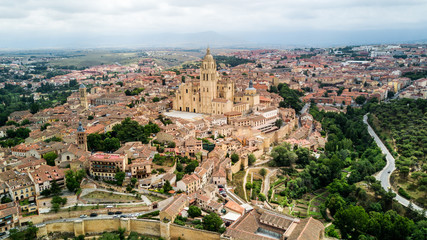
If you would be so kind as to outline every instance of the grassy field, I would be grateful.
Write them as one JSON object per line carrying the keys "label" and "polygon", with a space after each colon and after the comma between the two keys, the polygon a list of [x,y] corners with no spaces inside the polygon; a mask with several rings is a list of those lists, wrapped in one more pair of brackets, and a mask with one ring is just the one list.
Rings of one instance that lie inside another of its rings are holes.
{"label": "grassy field", "polygon": [[129,201],[136,201],[141,200],[133,196],[116,194],[107,192],[98,191],[94,191],[82,197],[85,199],[92,200],[100,200],[101,202],[108,201],[126,202]]}
{"label": "grassy field", "polygon": [[156,202],[164,200],[166,198],[162,198],[152,194],[146,194],[145,196],[152,202]]}
{"label": "grassy field", "polygon": [[406,180],[402,177],[396,172],[394,172],[392,176],[392,181],[393,189],[397,192],[399,188],[400,187],[404,189],[409,195],[413,201],[422,206],[424,206],[427,204],[427,200],[426,192],[424,191],[420,191],[419,192],[417,183],[412,179],[409,176]]}
{"label": "grassy field", "polygon": [[143,57],[142,52],[119,52],[103,51],[97,50],[99,51],[80,51],[70,55],[61,59],[54,60],[49,63],[52,66],[68,66],[85,67],[89,67],[99,65],[106,65],[110,64],[117,63],[124,65],[132,63],[136,63],[139,59]]}
{"label": "grassy field", "polygon": [[245,173],[245,171],[240,171],[234,174],[233,175],[233,181],[231,181],[231,184],[234,188],[234,193],[237,194],[240,198],[245,199],[244,196],[243,184],[243,180]]}

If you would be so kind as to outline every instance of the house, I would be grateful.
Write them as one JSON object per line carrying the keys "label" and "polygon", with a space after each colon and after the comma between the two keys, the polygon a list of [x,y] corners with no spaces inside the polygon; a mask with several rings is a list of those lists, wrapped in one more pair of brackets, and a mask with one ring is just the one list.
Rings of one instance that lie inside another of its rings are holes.
{"label": "house", "polygon": [[189,202],[188,197],[186,194],[182,194],[175,196],[173,200],[166,206],[161,210],[159,215],[161,221],[168,221],[173,222],[178,214],[184,209],[184,208],[189,206]]}
{"label": "house", "polygon": [[56,166],[43,165],[38,168],[30,173],[30,177],[31,177],[35,184],[36,192],[38,196],[42,191],[46,189],[50,189],[52,182],[55,181],[61,187],[65,186],[65,171],[62,169],[60,169]]}
{"label": "house", "polygon": [[113,180],[116,172],[120,171],[124,172],[126,168],[128,162],[128,158],[126,154],[114,154],[102,153],[98,152],[90,156],[89,161],[90,166],[89,170],[91,177],[97,177],[102,179],[106,179]]}
{"label": "house", "polygon": [[201,181],[199,177],[197,175],[193,174],[189,175],[184,176],[184,178],[177,182],[177,189],[182,191],[188,194],[190,194],[196,191],[200,188]]}

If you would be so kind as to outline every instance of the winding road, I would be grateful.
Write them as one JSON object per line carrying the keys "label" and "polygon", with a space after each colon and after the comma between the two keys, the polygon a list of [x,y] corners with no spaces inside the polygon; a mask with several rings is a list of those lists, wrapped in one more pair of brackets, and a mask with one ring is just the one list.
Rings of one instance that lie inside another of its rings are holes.
{"label": "winding road", "polygon": [[[382,153],[386,155],[387,164],[386,165],[380,172],[376,174],[375,178],[381,182],[381,186],[387,191],[391,189],[390,178],[391,175],[396,168],[395,167],[395,160],[394,158],[383,143],[369,124],[367,120],[367,115],[369,114],[365,114],[363,118],[363,122],[367,125],[369,134],[373,137],[379,148],[381,149]],[[397,194],[397,193],[392,190],[396,195],[395,199],[401,204],[407,207],[409,205],[410,201]],[[420,207],[412,203],[414,209],[418,211],[423,211],[423,208]]]}

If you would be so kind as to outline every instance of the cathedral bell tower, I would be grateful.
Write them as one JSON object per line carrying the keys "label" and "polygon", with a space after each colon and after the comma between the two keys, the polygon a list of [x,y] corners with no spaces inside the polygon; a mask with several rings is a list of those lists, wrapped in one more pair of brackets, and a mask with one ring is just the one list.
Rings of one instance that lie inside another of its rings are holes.
{"label": "cathedral bell tower", "polygon": [[87,151],[87,138],[85,130],[83,127],[81,122],[79,122],[79,127],[77,129],[77,144],[79,148],[85,151]]}
{"label": "cathedral bell tower", "polygon": [[216,69],[216,64],[214,59],[210,52],[210,49],[208,48],[205,56],[201,64],[200,83],[200,97],[201,95],[200,108],[201,112],[203,113],[212,114],[212,100],[217,98],[217,83],[218,77]]}

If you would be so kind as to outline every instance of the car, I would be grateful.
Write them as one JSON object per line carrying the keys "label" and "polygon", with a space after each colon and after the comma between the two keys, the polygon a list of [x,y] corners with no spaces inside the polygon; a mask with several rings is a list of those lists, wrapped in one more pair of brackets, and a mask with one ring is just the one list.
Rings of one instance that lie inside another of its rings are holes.
{"label": "car", "polygon": [[388,171],[389,175],[391,172],[392,171]]}
{"label": "car", "polygon": [[117,211],[113,214],[119,215],[123,213],[121,211]]}
{"label": "car", "polygon": [[6,232],[0,232],[0,236],[2,236],[6,235]]}
{"label": "car", "polygon": [[87,218],[87,215],[83,214],[85,215],[80,215],[80,218]]}
{"label": "car", "polygon": [[219,191],[224,191],[224,189],[223,188],[219,188]]}
{"label": "car", "polygon": [[120,215],[120,218],[127,218],[127,216],[125,215]]}
{"label": "car", "polygon": [[116,215],[114,216],[112,217],[114,218],[118,218],[120,217]]}
{"label": "car", "polygon": [[96,213],[92,213],[91,212],[90,217],[95,217],[99,215]]}
{"label": "car", "polygon": [[222,185],[218,185],[219,188],[224,188],[224,186]]}
{"label": "car", "polygon": [[108,214],[109,215],[114,215],[114,212],[109,211]]}
{"label": "car", "polygon": [[227,194],[224,193],[220,194],[224,197],[227,197]]}

